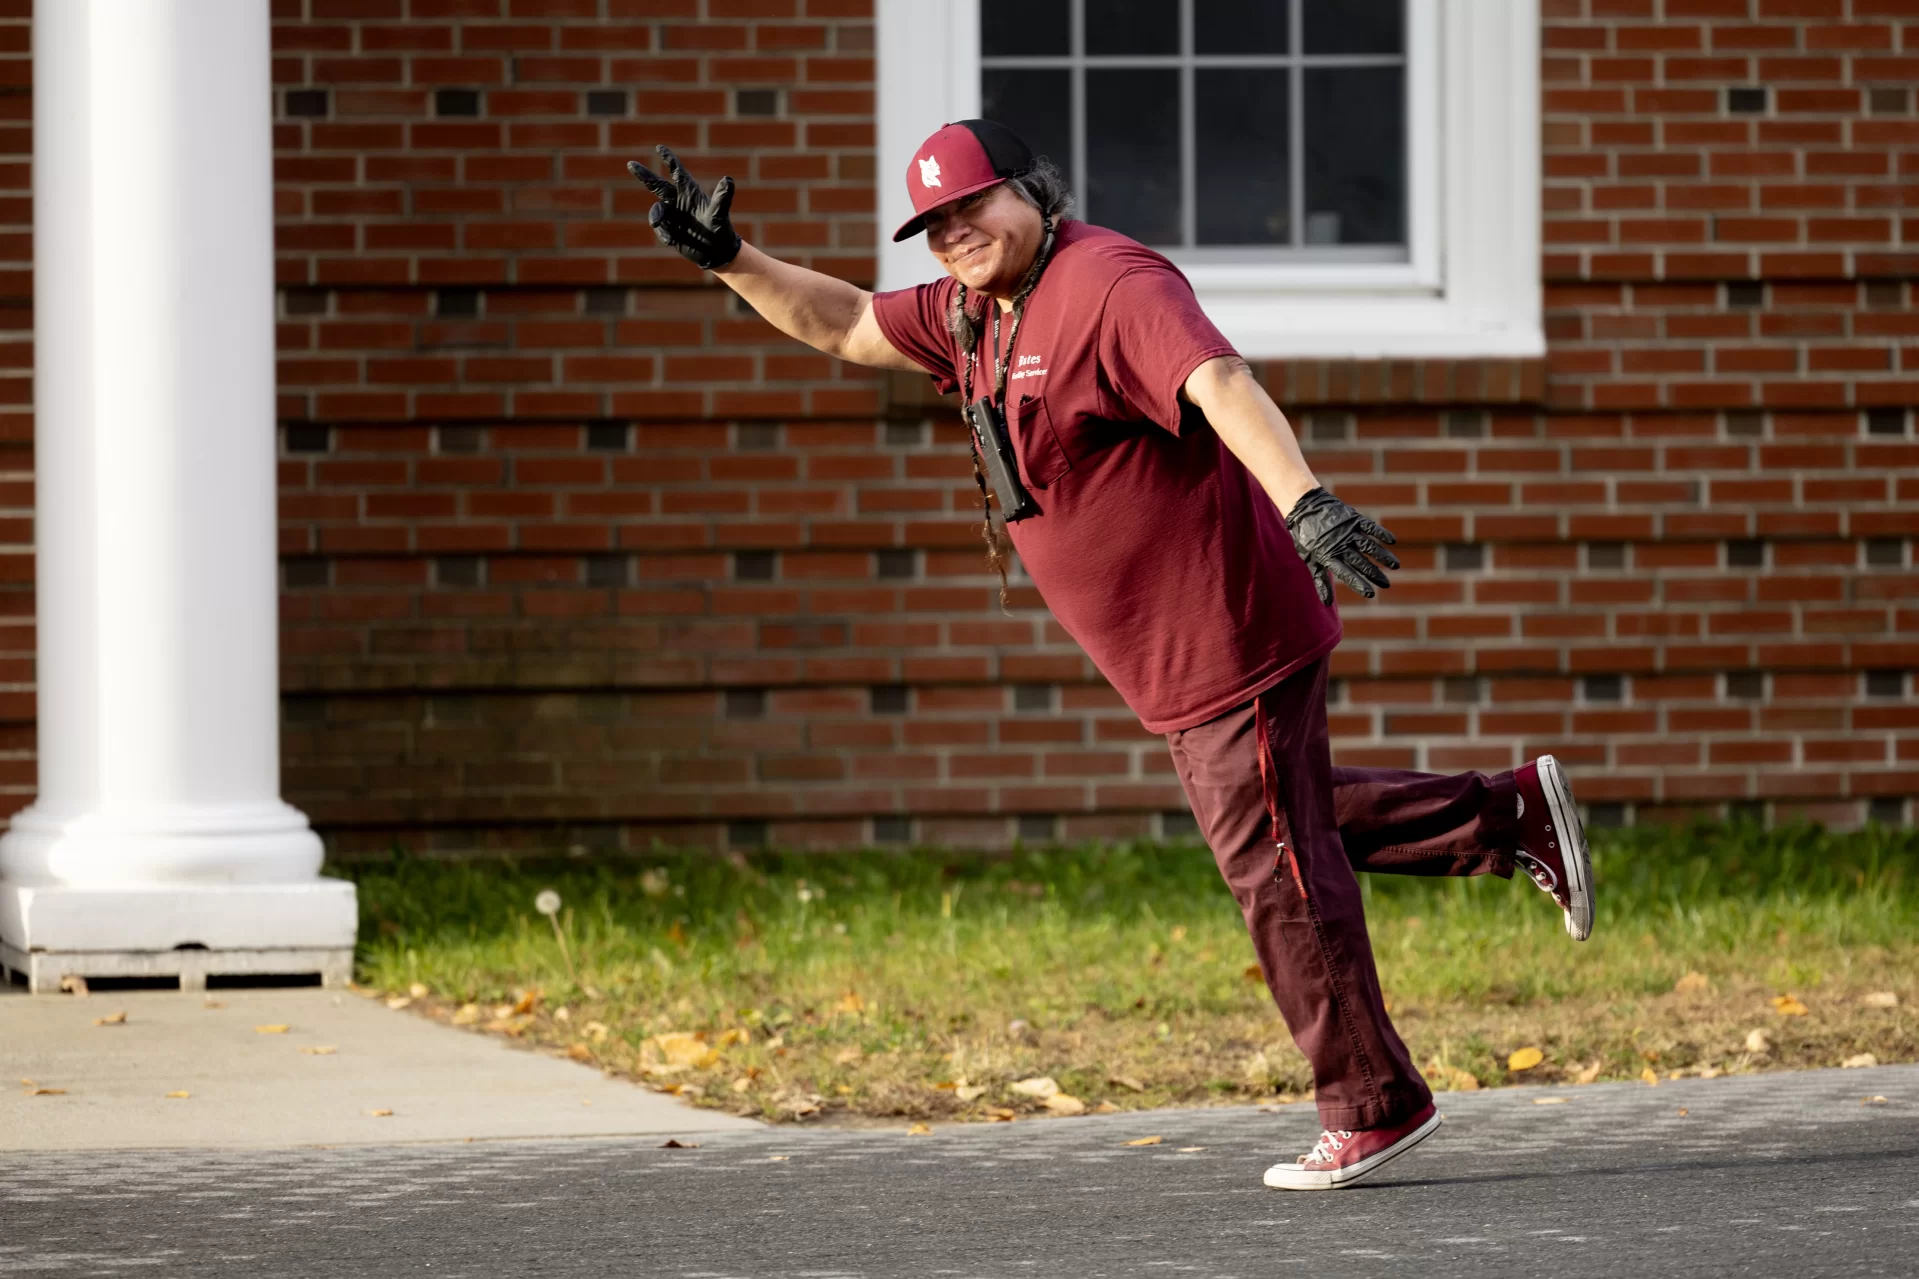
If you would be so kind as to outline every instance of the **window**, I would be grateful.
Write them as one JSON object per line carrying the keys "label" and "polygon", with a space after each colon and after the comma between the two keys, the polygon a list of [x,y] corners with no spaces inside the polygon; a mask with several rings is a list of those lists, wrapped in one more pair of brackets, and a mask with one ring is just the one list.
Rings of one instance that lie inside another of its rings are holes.
{"label": "window", "polygon": [[1069,175],[1085,218],[1160,248],[1192,250],[1226,247],[1238,262],[1281,253],[1358,261],[1407,260],[1406,0],[981,0],[981,115],[1007,124]]}
{"label": "window", "polygon": [[[1069,175],[1084,217],[1153,244],[1182,267],[1214,321],[1248,357],[1539,356],[1544,348],[1540,309],[1539,0],[1479,4],[1442,0],[878,0],[880,222],[889,227],[911,215],[902,177],[918,142],[948,121],[984,115],[1008,122]],[[881,241],[880,288],[896,288],[933,278],[938,269],[919,240]]]}

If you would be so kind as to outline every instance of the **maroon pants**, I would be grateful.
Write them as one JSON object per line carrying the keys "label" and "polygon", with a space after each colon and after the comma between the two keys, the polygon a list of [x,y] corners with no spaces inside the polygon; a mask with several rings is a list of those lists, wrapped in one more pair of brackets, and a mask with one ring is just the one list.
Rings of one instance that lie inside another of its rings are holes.
{"label": "maroon pants", "polygon": [[1512,874],[1517,829],[1516,796],[1512,774],[1442,776],[1395,770],[1332,767],[1325,704],[1327,661],[1321,658],[1248,703],[1201,725],[1166,735],[1175,767],[1206,840],[1245,918],[1266,982],[1298,1046],[1312,1066],[1321,1121],[1330,1130],[1392,1126],[1424,1106],[1432,1096],[1385,1012],[1354,870],[1427,875]]}

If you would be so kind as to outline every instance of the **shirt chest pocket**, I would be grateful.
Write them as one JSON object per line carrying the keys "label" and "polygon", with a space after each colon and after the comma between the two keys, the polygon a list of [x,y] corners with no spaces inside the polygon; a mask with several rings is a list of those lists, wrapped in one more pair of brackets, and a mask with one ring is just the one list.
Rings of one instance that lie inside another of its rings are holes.
{"label": "shirt chest pocket", "polygon": [[1046,489],[1071,468],[1071,459],[1061,444],[1042,396],[1022,400],[1014,409],[1012,423],[1020,467],[1028,487]]}

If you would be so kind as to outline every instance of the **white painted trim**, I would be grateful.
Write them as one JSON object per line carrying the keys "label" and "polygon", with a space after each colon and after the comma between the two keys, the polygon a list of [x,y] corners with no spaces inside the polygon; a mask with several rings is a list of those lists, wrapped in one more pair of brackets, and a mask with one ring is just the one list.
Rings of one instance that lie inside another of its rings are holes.
{"label": "white painted trim", "polygon": [[[1410,0],[1408,94],[1411,153],[1408,263],[1182,263],[1206,310],[1230,340],[1249,358],[1524,357],[1544,354],[1540,274],[1539,0]],[[912,211],[898,172],[913,146],[944,123],[978,113],[978,0],[877,0],[881,233],[879,288],[899,288],[934,278],[938,270],[918,240],[892,245],[889,235]]]}

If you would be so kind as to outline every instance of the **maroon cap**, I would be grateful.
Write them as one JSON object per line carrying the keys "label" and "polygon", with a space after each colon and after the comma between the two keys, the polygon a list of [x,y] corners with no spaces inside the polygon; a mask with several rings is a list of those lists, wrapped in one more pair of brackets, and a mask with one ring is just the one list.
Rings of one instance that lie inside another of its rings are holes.
{"label": "maroon cap", "polygon": [[907,169],[907,186],[916,213],[892,235],[896,243],[922,231],[928,213],[937,207],[982,190],[1029,170],[1034,160],[1029,148],[1012,130],[994,121],[976,119],[948,123],[920,145]]}

